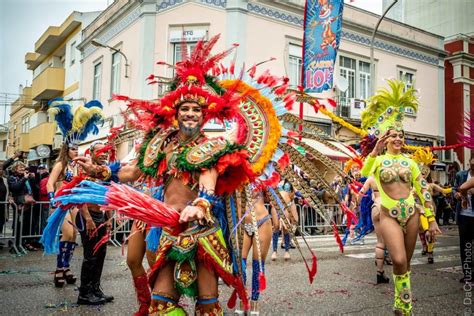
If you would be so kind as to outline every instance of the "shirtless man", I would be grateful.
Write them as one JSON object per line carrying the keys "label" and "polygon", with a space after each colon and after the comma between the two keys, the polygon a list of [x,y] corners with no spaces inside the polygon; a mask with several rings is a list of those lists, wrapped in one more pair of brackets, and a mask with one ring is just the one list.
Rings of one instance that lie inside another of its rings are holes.
{"label": "shirtless man", "polygon": [[[190,97],[176,105],[179,130],[169,129],[152,135],[147,140],[145,153],[139,157],[137,165],[123,165],[116,174],[120,182],[133,182],[146,175],[147,169],[156,165],[151,182],[163,187],[163,201],[180,213],[179,223],[186,224],[186,229],[178,235],[163,227],[155,264],[151,270],[149,282],[153,290],[149,313],[163,315],[170,313],[174,315],[184,315],[184,311],[178,304],[181,295],[183,294],[196,298],[196,314],[216,313],[222,312],[218,299],[218,276],[231,285],[238,283],[233,277],[232,263],[227,246],[223,241],[221,228],[212,210],[219,198],[215,193],[219,174],[215,166],[190,170],[188,165],[187,170],[182,169],[183,152],[206,147],[211,154],[215,154],[214,148],[222,145],[223,140],[207,139],[201,131],[204,118],[204,108]],[[75,159],[88,173],[107,173],[111,170],[97,169],[86,158]],[[156,170],[160,162],[165,159],[167,172],[160,173]],[[209,241],[213,246],[204,247]],[[218,257],[218,261],[213,261],[214,257]]]}

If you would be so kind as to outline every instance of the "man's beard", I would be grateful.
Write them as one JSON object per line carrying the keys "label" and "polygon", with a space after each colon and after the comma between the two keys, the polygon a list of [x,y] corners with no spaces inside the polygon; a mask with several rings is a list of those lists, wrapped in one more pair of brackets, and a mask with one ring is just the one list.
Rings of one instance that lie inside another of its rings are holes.
{"label": "man's beard", "polygon": [[183,122],[178,122],[179,128],[181,133],[184,135],[188,137],[195,135],[195,134],[200,132],[201,128],[201,124],[199,124],[192,128],[188,127],[185,126]]}

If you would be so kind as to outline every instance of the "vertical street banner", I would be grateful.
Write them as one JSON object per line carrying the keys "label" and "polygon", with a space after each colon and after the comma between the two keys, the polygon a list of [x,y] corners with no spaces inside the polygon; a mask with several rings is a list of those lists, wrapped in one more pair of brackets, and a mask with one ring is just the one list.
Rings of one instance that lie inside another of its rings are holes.
{"label": "vertical street banner", "polygon": [[304,31],[303,54],[303,64],[302,81],[305,93],[318,93],[332,88],[334,66],[340,39],[340,35],[342,27],[343,0],[307,0],[305,8]]}

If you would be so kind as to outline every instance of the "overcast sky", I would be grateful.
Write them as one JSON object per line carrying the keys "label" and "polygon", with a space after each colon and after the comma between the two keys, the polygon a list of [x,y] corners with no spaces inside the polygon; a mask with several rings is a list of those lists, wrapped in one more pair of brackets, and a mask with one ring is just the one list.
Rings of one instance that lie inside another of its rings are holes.
{"label": "overcast sky", "polygon": [[[10,103],[15,100],[19,91],[19,85],[31,85],[32,79],[32,72],[26,68],[24,61],[25,53],[34,51],[34,44],[50,25],[59,26],[72,11],[78,11],[83,12],[103,10],[114,0],[0,0],[0,124],[4,122],[6,103]],[[345,0],[345,2],[380,14],[382,7],[382,0],[356,0],[352,2]],[[9,93],[6,100],[5,93]]]}

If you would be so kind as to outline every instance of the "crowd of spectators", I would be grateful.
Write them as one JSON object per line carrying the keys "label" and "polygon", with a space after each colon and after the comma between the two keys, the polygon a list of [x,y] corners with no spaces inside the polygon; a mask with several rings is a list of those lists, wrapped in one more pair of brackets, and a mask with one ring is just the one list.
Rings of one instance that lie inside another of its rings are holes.
{"label": "crowd of spectators", "polygon": [[[0,235],[5,235],[8,228],[12,230],[12,235],[19,237],[17,233],[21,231],[22,241],[22,245],[26,250],[34,251],[40,249],[39,237],[46,225],[47,218],[49,214],[49,201],[46,190],[46,185],[49,174],[49,167],[45,164],[41,164],[37,165],[25,163],[25,152],[18,151],[10,158],[5,161],[0,167]],[[6,223],[11,221],[11,227]],[[0,243],[0,247],[6,246]]]}

